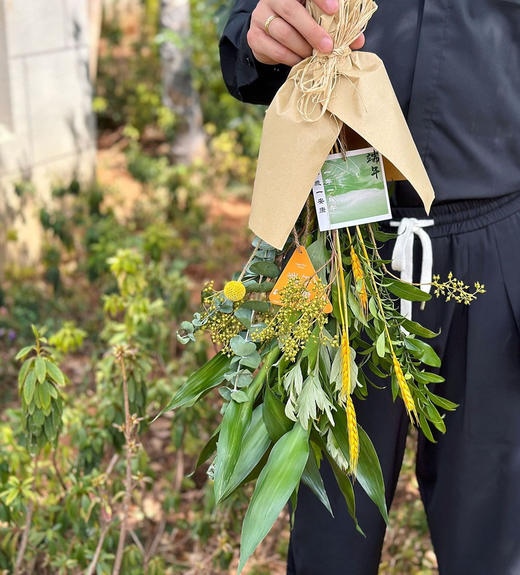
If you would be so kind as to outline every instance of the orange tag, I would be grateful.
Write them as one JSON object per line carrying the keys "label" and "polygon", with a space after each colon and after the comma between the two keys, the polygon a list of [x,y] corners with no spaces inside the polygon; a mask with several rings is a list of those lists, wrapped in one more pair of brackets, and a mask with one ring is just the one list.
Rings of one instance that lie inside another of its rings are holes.
{"label": "orange tag", "polygon": [[[295,250],[281,274],[271,292],[269,296],[270,302],[276,305],[282,305],[280,296],[280,292],[287,284],[290,278],[295,277],[299,277],[306,281],[310,280],[309,285],[309,298],[314,300],[315,292],[312,287],[318,280],[315,269],[305,248],[299,245]],[[324,309],[324,313],[331,313],[333,309],[329,299]]]}

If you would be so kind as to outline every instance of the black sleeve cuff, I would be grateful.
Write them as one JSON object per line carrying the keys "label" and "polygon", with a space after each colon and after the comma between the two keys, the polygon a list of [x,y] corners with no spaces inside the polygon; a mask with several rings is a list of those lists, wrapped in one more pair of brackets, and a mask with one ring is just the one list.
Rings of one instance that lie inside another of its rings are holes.
{"label": "black sleeve cuff", "polygon": [[250,14],[241,13],[232,14],[221,39],[220,44],[221,67],[225,82],[231,94],[241,101],[257,104],[269,104],[280,87],[285,82],[290,70],[289,66],[281,65],[270,66],[256,60],[247,41],[247,34],[250,24]]}

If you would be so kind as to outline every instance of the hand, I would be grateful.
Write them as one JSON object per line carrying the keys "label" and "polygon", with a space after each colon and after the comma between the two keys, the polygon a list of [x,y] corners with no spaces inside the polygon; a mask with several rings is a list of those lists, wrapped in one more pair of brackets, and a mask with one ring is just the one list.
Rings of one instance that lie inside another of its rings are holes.
{"label": "hand", "polygon": [[[324,29],[317,24],[299,0],[260,0],[252,14],[250,28],[247,34],[247,40],[255,57],[259,62],[270,65],[281,64],[292,66],[311,55],[314,49],[324,53],[330,53],[333,48],[333,40]],[[338,0],[315,0],[316,4],[324,11],[330,15],[338,11]],[[366,41],[362,33],[351,45],[352,49],[361,49]],[[277,16],[269,25],[269,34],[266,33],[264,26],[267,19],[272,15]]]}

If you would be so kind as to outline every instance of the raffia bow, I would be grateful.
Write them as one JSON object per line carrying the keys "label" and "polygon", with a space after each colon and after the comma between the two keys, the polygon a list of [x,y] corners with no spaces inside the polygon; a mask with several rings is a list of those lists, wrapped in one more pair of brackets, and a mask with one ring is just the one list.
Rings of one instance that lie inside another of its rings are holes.
{"label": "raffia bow", "polygon": [[313,17],[332,37],[335,47],[331,55],[316,53],[294,66],[286,81],[277,93],[266,114],[255,181],[250,222],[251,229],[261,238],[278,249],[282,248],[303,207],[318,173],[344,125],[348,126],[384,156],[415,188],[428,211],[434,197],[434,192],[406,123],[382,61],[375,54],[350,50],[349,46],[365,29],[377,6],[373,0],[340,0],[339,12],[328,16],[311,1],[307,1],[307,9]]}
{"label": "raffia bow", "polygon": [[334,48],[330,54],[315,53],[300,64],[294,76],[294,81],[301,93],[298,103],[298,110],[304,119],[308,121],[317,121],[325,114],[332,94],[336,86],[338,77],[341,73],[341,67],[338,60],[349,57],[352,51],[350,47],[360,34],[364,32],[371,17],[377,9],[376,3],[372,0],[356,0],[352,2],[340,2],[338,14],[332,17],[326,15],[318,9],[314,3],[308,3],[308,10],[316,21],[323,25],[323,20],[330,19],[327,28],[333,34]]}

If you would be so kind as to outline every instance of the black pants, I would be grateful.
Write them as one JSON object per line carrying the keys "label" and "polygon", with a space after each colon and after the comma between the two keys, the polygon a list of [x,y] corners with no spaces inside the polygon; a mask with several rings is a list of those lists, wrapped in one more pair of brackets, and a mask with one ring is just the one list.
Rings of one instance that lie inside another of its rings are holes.
{"label": "black pants", "polygon": [[[433,271],[445,279],[449,271],[470,285],[477,280],[485,284],[487,292],[469,306],[433,298],[422,311],[414,306],[414,319],[435,331],[441,330],[440,336],[430,341],[442,359],[441,373],[447,381],[432,387],[433,391],[459,404],[459,409],[446,415],[447,435],[436,434],[437,443],[431,443],[420,434],[417,453],[416,472],[441,575],[520,575],[520,193],[493,200],[459,202],[435,207],[431,213],[436,225],[425,229],[433,240]],[[323,464],[322,472],[334,513],[334,520],[307,487],[301,486],[289,550],[288,575],[377,575],[385,531],[385,526],[376,507],[356,484],[357,513],[360,525],[366,534],[366,539],[356,532],[329,467]],[[392,501],[404,453],[408,421],[401,399],[393,403],[390,390],[371,389],[367,401],[356,401],[358,419],[373,441],[381,461],[386,487],[388,505]],[[422,208],[394,208],[394,218],[411,217],[426,218]]]}

